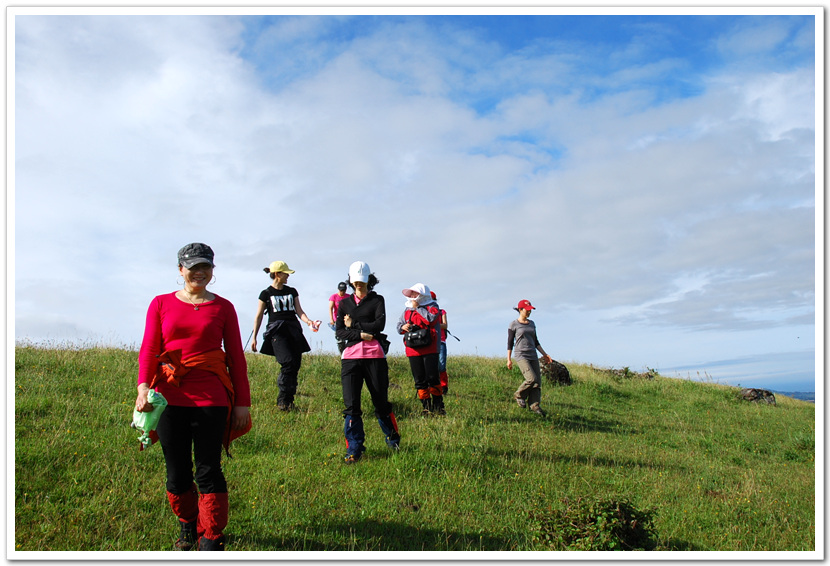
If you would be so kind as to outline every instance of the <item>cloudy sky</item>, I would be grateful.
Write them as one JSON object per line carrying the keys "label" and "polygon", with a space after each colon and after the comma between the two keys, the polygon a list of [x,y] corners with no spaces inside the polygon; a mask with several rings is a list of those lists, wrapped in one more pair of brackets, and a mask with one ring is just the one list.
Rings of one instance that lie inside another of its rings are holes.
{"label": "cloudy sky", "polygon": [[[390,328],[403,309],[402,289],[421,281],[436,291],[451,323],[450,354],[506,355],[506,329],[519,299],[531,299],[542,345],[559,361],[585,363],[787,391],[815,389],[817,245],[823,199],[816,182],[817,90],[815,9],[774,15],[571,15],[560,13],[443,16],[426,13],[271,15],[236,14],[102,15],[14,11],[13,143],[8,165],[14,167],[10,277],[16,341],[139,346],[150,298],[177,290],[176,250],[190,241],[206,242],[217,252],[214,291],[235,303],[244,340],[251,334],[258,293],[271,282],[261,269],[279,258],[297,272],[290,277],[311,317],[326,320],[328,298],[355,259],[368,262],[381,281],[376,290],[386,297]],[[333,333],[325,327],[310,339],[315,349],[335,351]]]}

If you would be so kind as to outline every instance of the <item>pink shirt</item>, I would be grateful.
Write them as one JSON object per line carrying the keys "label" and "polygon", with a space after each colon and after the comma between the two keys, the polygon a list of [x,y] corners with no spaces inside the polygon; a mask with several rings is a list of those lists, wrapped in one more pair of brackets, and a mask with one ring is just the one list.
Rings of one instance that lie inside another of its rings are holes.
{"label": "pink shirt", "polygon": [[[381,345],[377,339],[373,339],[369,341],[362,340],[356,344],[345,348],[340,359],[373,359],[386,357]],[[354,300],[356,305],[360,303],[361,299],[357,295],[353,295]]]}
{"label": "pink shirt", "polygon": [[339,306],[340,302],[348,295],[345,294],[341,297],[339,293],[334,293],[329,299],[329,301],[334,303],[334,315],[335,319],[336,319]]}
{"label": "pink shirt", "polygon": [[[193,305],[179,300],[174,293],[154,297],[148,309],[143,340],[139,354],[139,372],[138,383],[150,383],[155,376],[158,365],[157,355],[164,351],[182,349],[182,359],[224,347],[229,358],[231,379],[233,383],[237,406],[250,406],[251,402],[246,361],[242,346],[237,315],[233,306],[229,301],[216,295],[214,301],[198,304],[199,310],[195,310]],[[181,378],[180,388],[161,382],[156,388],[167,400],[170,405],[183,406],[229,406],[227,393],[218,376],[205,370],[194,369]]]}

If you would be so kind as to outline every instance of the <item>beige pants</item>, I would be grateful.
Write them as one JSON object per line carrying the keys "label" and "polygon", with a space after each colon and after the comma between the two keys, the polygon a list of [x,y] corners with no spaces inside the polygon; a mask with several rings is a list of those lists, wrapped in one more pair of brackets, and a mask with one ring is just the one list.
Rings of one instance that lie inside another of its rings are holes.
{"label": "beige pants", "polygon": [[514,395],[515,398],[526,400],[530,408],[533,409],[539,406],[541,399],[541,369],[538,359],[527,360],[525,359],[517,359],[516,361],[522,373],[524,380]]}

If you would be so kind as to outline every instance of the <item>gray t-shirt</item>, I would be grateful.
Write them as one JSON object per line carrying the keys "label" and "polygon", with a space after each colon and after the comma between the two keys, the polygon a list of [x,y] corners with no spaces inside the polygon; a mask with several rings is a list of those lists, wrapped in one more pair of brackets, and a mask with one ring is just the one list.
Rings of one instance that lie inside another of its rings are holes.
{"label": "gray t-shirt", "polygon": [[508,350],[512,350],[512,356],[517,359],[539,359],[536,351],[539,344],[536,332],[536,327],[534,322],[530,320],[524,325],[517,320],[513,320],[510,324],[508,330]]}

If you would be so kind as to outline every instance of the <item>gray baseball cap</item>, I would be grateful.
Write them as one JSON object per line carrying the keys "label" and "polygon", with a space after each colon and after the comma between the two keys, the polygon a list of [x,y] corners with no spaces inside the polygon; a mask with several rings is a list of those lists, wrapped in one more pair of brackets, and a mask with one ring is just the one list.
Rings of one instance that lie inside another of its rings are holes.
{"label": "gray baseball cap", "polygon": [[189,269],[195,265],[202,263],[208,263],[213,267],[214,252],[208,245],[201,243],[193,243],[183,246],[178,252],[178,263],[184,267]]}

